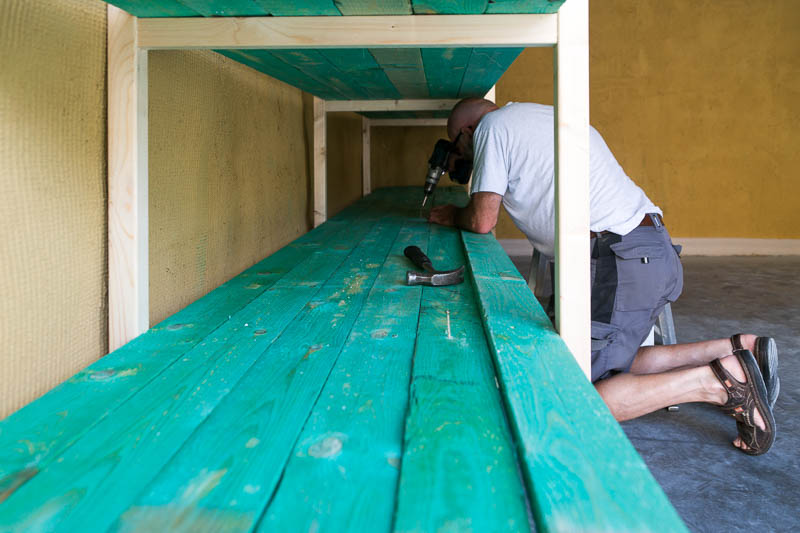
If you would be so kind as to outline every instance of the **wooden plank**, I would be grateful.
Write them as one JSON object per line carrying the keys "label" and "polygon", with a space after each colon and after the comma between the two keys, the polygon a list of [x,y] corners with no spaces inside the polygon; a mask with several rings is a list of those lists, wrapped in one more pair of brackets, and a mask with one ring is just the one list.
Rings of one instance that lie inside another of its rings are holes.
{"label": "wooden plank", "polygon": [[420,98],[429,98],[429,93],[427,87],[420,49],[371,49],[372,55],[400,94],[403,99]]}
{"label": "wooden plank", "polygon": [[9,486],[16,479],[26,479],[40,471],[94,426],[110,415],[114,409],[129,399],[142,387],[157,377],[161,372],[279,280],[315,252],[328,249],[327,241],[340,242],[339,234],[350,233],[356,216],[374,221],[379,212],[371,209],[372,199],[367,199],[345,209],[332,221],[310,232],[232,279],[151,329],[146,333],[88,367],[35,401],[0,422],[0,487]]}
{"label": "wooden plank", "polygon": [[[0,515],[0,531],[10,526],[25,532],[32,524],[55,523],[65,531],[104,531],[135,496],[156,474],[250,368],[277,339],[297,328],[294,318],[314,307],[312,300],[321,302],[331,291],[329,277],[336,271],[336,286],[341,289],[342,279],[359,282],[365,274],[353,274],[352,245],[370,246],[383,227],[375,227],[361,240],[375,220],[368,218],[350,224],[348,230],[332,241],[324,253],[314,253],[193,349],[144,386],[100,425],[95,426],[60,456],[12,494],[8,500],[9,511]],[[53,494],[64,494],[68,497],[53,500]]]}
{"label": "wooden plank", "polygon": [[483,97],[489,87],[495,84],[502,75],[519,55],[523,49],[510,48],[500,49],[487,49],[473,48],[458,94],[460,98],[469,97]]}
{"label": "wooden plank", "polygon": [[402,282],[410,264],[403,254],[405,247],[412,244],[427,248],[428,225],[421,219],[411,219],[400,232],[385,262],[343,350],[299,438],[282,477],[282,482],[264,514],[258,531],[389,531],[392,525],[399,466],[403,443],[403,423],[408,401],[408,389],[415,339],[409,332],[416,329],[420,306],[421,286],[409,287]]}
{"label": "wooden plank", "polygon": [[246,65],[254,69],[307,92],[322,99],[337,99],[344,98],[343,94],[334,88],[328,86],[319,80],[311,77],[284,61],[277,58],[270,52],[266,50],[216,50],[216,52]]}
{"label": "wooden plank", "polygon": [[314,206],[313,210],[314,226],[318,226],[327,220],[327,166],[326,155],[327,145],[326,141],[327,129],[327,123],[325,107],[325,102],[317,97],[313,97],[313,141],[314,145],[313,158],[314,194]]}
{"label": "wooden plank", "polygon": [[328,61],[345,74],[347,81],[352,84],[356,83],[368,98],[393,99],[399,98],[399,93],[375,60],[368,49],[362,48],[360,49],[335,49],[321,50],[320,54]]}
{"label": "wooden plank", "polygon": [[114,6],[108,6],[108,279],[108,318],[109,350],[112,351],[147,330],[149,326],[148,204],[147,113],[147,52],[138,49],[136,38],[137,19]]}
{"label": "wooden plank", "polygon": [[[472,283],[467,279],[463,284],[451,287],[425,287],[418,330],[399,487],[395,532],[456,530],[485,531],[530,531],[524,486],[519,476],[513,442],[497,387],[491,356],[488,349]],[[450,228],[433,227],[428,254],[437,268],[446,269],[465,263],[460,234]]]}
{"label": "wooden plank", "polygon": [[107,3],[115,6],[137,17],[190,17],[199,16],[199,13],[175,0],[165,0],[157,2],[144,2],[141,0],[108,0]]}
{"label": "wooden plank", "polygon": [[557,15],[522,15],[440,15],[435,17],[407,15],[394,16],[300,17],[243,17],[145,19],[139,20],[138,35],[140,46],[149,49],[257,49],[350,48],[447,47],[493,46],[510,47],[551,46],[557,42]]}
{"label": "wooden plank", "polygon": [[148,529],[148,525],[157,524],[164,531],[251,531],[281,479],[281,473],[299,434],[344,344],[399,229],[397,217],[388,216],[364,239],[289,327],[253,365],[220,404],[169,461],[112,528],[125,530]]}
{"label": "wooden plank", "polygon": [[425,99],[420,98],[416,99],[380,100],[362,100],[336,101],[326,102],[326,110],[332,112],[364,112],[387,111],[407,111],[430,110],[443,110],[449,112],[458,101],[453,99]]}
{"label": "wooden plank", "polygon": [[453,95],[457,95],[462,83],[463,78],[472,50],[468,48],[426,48],[421,51],[428,88],[431,98],[442,98]]}
{"label": "wooden plank", "polygon": [[589,12],[588,0],[570,0],[558,13],[559,42],[554,51],[555,83],[554,92],[555,156],[555,278],[556,327],[588,379],[591,378],[591,302],[589,242],[589,64],[588,38]]}
{"label": "wooden plank", "polygon": [[410,0],[337,0],[336,4],[342,14],[350,16],[357,15],[412,15]]}
{"label": "wooden plank", "polygon": [[353,84],[348,74],[340,70],[326,59],[319,51],[311,50],[276,50],[269,53],[276,58],[297,69],[310,78],[334,90],[347,99],[356,98],[354,99],[365,98],[368,94],[357,84]]}
{"label": "wooden plank", "polygon": [[398,126],[402,127],[413,126],[446,126],[448,119],[422,118],[394,119],[388,118],[390,119],[370,119],[370,126]]}
{"label": "wooden plank", "polygon": [[414,14],[422,15],[439,14],[481,14],[485,12],[489,4],[489,0],[412,0]]}
{"label": "wooden plank", "polygon": [[366,196],[370,194],[371,190],[371,140],[370,121],[367,117],[362,117],[362,196]]}
{"label": "wooden plank", "polygon": [[516,438],[524,476],[533,507],[537,531],[686,531],[678,515],[593,387],[585,377],[524,281],[517,277],[497,273],[514,271],[513,265],[493,236],[461,232],[479,300],[486,333],[495,363],[511,426]]}
{"label": "wooden plank", "polygon": [[260,16],[267,15],[268,12],[254,0],[180,0],[181,3],[192,10],[204,16]]}
{"label": "wooden plank", "polygon": [[254,0],[255,3],[259,5],[268,13],[273,16],[338,16],[340,13],[333,0],[293,0],[290,2],[283,0]]}
{"label": "wooden plank", "polygon": [[486,12],[488,14],[530,13],[547,14],[557,13],[565,0],[493,0],[488,6]]}

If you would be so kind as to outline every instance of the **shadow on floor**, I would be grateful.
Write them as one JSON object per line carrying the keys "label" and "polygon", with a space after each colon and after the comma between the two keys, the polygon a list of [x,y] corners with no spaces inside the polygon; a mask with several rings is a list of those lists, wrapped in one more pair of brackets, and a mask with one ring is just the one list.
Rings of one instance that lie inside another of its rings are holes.
{"label": "shadow on floor", "polygon": [[[659,411],[621,425],[692,532],[741,531],[750,530],[785,532],[800,529],[800,421],[795,417],[800,416],[800,257],[687,257],[683,259],[685,287],[682,297],[672,306],[678,342],[690,342],[725,337],[741,332],[774,337],[779,347],[781,390],[774,412],[778,432],[775,444],[767,454],[754,458],[736,450],[730,443],[736,434],[735,422],[713,406],[706,404],[683,404],[677,412]],[[528,275],[529,258],[513,257],[514,263],[523,275]]]}

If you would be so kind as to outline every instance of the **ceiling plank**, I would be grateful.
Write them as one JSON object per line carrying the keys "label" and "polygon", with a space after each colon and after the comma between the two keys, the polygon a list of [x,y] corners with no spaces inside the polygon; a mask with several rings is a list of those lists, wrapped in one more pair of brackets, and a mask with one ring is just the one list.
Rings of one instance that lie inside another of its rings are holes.
{"label": "ceiling plank", "polygon": [[491,88],[519,55],[523,49],[514,49],[510,48],[498,49],[474,48],[472,52],[462,82],[458,95],[461,98],[474,96],[481,97]]}
{"label": "ceiling plank", "polygon": [[408,15],[412,14],[412,10],[410,0],[334,0],[337,6],[342,15],[352,16],[355,15]]}
{"label": "ceiling plank", "polygon": [[443,98],[458,94],[471,53],[471,49],[463,48],[426,48],[421,51],[430,98]]}
{"label": "ceiling plank", "polygon": [[253,0],[178,0],[182,4],[204,16],[262,16],[268,14],[264,9]]}
{"label": "ceiling plank", "polygon": [[488,0],[412,0],[414,14],[484,14],[489,4]]}
{"label": "ceiling plank", "polygon": [[400,94],[375,59],[368,49],[327,49],[319,51],[323,57],[348,76],[350,83],[356,83],[363,89],[368,98],[389,99],[395,99],[400,98]]}
{"label": "ceiling plank", "polygon": [[274,16],[338,16],[341,14],[332,0],[294,0],[290,1],[282,0],[253,0],[268,13]]}
{"label": "ceiling plank", "polygon": [[143,2],[140,0],[107,0],[107,3],[111,4],[129,13],[138,17],[194,17],[199,16],[199,13],[175,0],[165,0],[157,2]]}
{"label": "ceiling plank", "polygon": [[382,67],[387,76],[400,94],[400,98],[428,98],[429,94],[422,61],[422,57],[419,49],[404,48],[396,49],[387,49],[382,48],[370,50],[377,63]]}
{"label": "ceiling plank", "polygon": [[358,83],[350,83],[348,75],[337,68],[316,50],[275,50],[270,53],[278,59],[297,69],[312,79],[326,85],[342,95],[342,99],[360,99],[368,96]]}

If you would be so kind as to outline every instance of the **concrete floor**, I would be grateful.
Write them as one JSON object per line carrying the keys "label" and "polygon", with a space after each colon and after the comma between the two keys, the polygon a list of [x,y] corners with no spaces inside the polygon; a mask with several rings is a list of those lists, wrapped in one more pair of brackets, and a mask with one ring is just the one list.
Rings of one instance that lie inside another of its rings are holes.
{"label": "concrete floor", "polygon": [[[683,259],[685,284],[683,296],[672,306],[678,342],[690,342],[730,336],[737,331],[775,338],[779,349],[781,389],[774,411],[777,429],[776,441],[766,455],[752,457],[739,452],[729,443],[736,435],[735,421],[710,404],[683,404],[677,412],[659,411],[621,425],[692,532],[744,531],[794,531],[800,529],[800,421],[795,417],[800,416],[800,257],[687,257]],[[529,258],[515,257],[514,261],[520,271],[527,277]]]}

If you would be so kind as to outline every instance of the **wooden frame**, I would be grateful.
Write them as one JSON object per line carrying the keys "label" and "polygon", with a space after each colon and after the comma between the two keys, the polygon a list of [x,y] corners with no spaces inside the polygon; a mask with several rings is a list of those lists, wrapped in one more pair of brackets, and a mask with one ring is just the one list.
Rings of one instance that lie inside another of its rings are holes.
{"label": "wooden frame", "polygon": [[[148,328],[147,232],[147,200],[146,49],[242,49],[384,47],[555,47],[556,141],[556,262],[557,328],[586,375],[590,375],[590,345],[588,224],[588,0],[567,0],[555,14],[397,16],[176,18],[137,19],[109,6],[109,321],[110,349],[115,349]],[[315,225],[325,221],[325,111],[346,110],[347,105],[314,99]],[[370,191],[367,155],[361,158],[365,166],[363,190]],[[362,137],[369,141],[369,122],[362,122]],[[408,104],[391,100],[397,110]]]}

